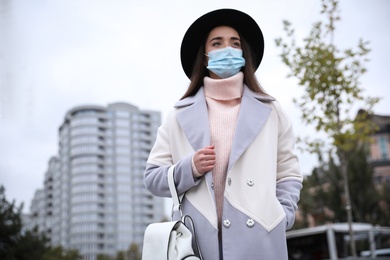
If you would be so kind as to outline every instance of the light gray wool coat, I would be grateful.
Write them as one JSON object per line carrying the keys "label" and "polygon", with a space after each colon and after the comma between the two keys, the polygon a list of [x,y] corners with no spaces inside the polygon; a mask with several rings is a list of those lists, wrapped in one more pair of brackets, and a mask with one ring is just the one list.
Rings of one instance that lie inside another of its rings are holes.
{"label": "light gray wool coat", "polygon": [[170,197],[167,179],[168,168],[175,164],[175,183],[179,194],[185,193],[182,205],[182,211],[193,218],[202,254],[205,260],[252,260],[279,260],[288,259],[285,233],[293,224],[302,183],[297,156],[293,153],[294,139],[291,123],[281,109],[278,102],[269,97],[253,93],[244,85],[244,89],[229,161],[222,216],[222,257],[219,249],[217,216],[214,198],[212,172],[206,173],[202,178],[194,180],[191,165],[192,155],[198,150],[210,144],[210,139],[207,106],[202,87],[195,96],[186,98],[176,103],[175,108],[171,111],[158,131],[156,142],[150,154],[144,176],[145,185],[154,195]]}

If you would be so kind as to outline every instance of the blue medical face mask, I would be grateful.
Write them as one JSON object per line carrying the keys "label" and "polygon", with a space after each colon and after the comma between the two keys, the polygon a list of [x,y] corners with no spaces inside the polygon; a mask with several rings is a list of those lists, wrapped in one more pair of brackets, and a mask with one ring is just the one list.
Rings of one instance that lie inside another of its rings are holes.
{"label": "blue medical face mask", "polygon": [[230,47],[225,48],[211,51],[206,55],[209,57],[207,69],[211,71],[217,75],[222,78],[227,78],[237,74],[245,64],[245,60],[243,57],[243,52],[242,50]]}

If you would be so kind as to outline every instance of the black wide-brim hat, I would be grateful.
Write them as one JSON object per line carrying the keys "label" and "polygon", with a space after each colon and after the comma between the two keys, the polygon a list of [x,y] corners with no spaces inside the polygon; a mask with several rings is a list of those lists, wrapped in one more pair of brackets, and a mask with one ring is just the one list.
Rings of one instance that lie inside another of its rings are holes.
{"label": "black wide-brim hat", "polygon": [[262,32],[255,20],[246,13],[232,9],[219,9],[205,14],[196,20],[188,29],[183,38],[181,48],[181,61],[183,69],[188,78],[191,78],[191,76],[195,60],[201,44],[211,30],[218,26],[229,26],[233,28],[247,41],[250,46],[252,54],[251,54],[255,68],[255,70],[259,67],[264,53],[264,40]]}

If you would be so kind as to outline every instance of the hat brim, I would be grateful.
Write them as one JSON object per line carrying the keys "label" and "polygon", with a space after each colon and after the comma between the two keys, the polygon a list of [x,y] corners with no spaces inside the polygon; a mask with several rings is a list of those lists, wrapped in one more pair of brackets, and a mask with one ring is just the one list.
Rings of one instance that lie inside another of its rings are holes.
{"label": "hat brim", "polygon": [[256,70],[260,66],[264,51],[264,40],[262,32],[260,28],[254,19],[245,13],[234,9],[219,9],[206,14],[197,19],[188,29],[183,38],[181,48],[181,61],[183,69],[188,78],[192,78],[191,77],[195,59],[202,41],[214,27],[225,25],[234,28],[241,36],[245,38],[251,48],[253,63]]}

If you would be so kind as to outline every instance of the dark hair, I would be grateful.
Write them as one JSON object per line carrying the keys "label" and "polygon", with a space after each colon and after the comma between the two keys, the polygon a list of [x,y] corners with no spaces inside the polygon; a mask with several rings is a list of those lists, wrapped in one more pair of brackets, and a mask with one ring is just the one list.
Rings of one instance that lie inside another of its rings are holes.
{"label": "dark hair", "polygon": [[[205,65],[205,46],[207,35],[202,41],[195,59],[193,66],[191,77],[191,81],[189,86],[187,90],[181,99],[191,96],[195,95],[200,88],[203,84],[203,80],[205,76],[208,76],[208,71]],[[268,95],[262,87],[256,78],[255,73],[254,64],[256,64],[255,57],[249,45],[245,39],[240,34],[241,41],[241,45],[243,52],[243,56],[245,60],[246,64],[241,70],[244,74],[244,82],[252,92]]]}

